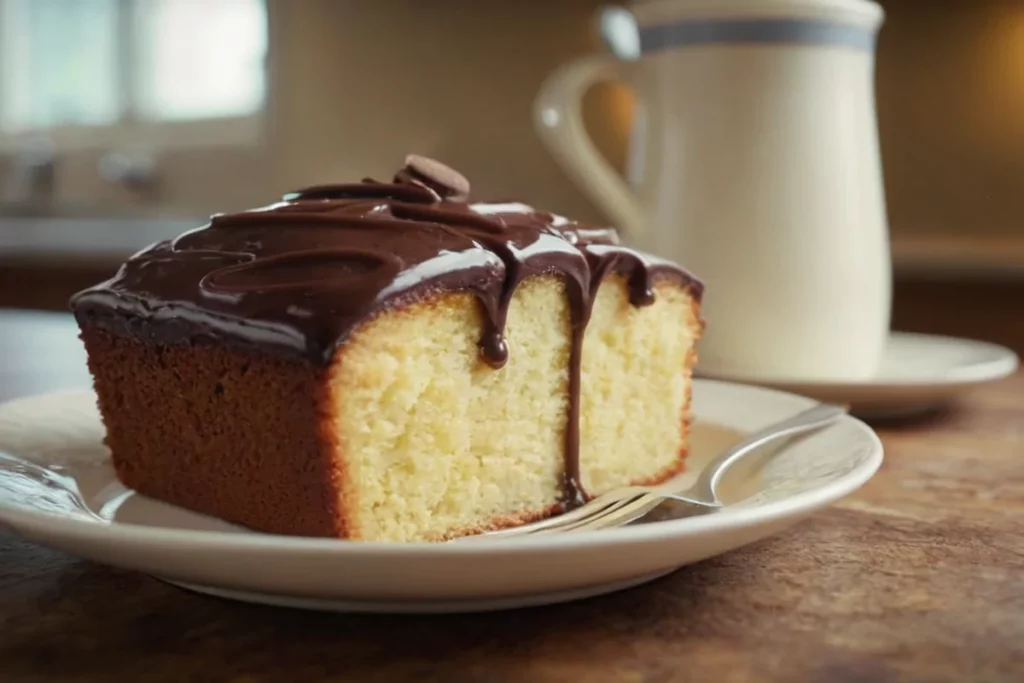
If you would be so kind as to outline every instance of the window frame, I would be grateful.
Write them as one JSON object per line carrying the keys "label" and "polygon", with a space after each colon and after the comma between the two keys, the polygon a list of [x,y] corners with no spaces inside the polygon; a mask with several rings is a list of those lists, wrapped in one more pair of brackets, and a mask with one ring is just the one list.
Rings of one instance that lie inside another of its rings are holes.
{"label": "window frame", "polygon": [[[264,96],[260,107],[249,114],[198,119],[157,121],[139,118],[136,109],[137,96],[130,64],[135,60],[137,33],[135,22],[137,6],[147,0],[117,0],[119,5],[116,50],[121,53],[115,78],[121,106],[119,120],[110,124],[77,124],[31,128],[14,131],[0,130],[0,153],[18,151],[29,141],[46,138],[56,151],[94,151],[129,146],[143,145],[148,149],[156,151],[191,147],[245,149],[257,148],[263,141],[270,86],[270,41],[268,36],[264,78]],[[0,0],[0,21],[9,14],[12,0]],[[5,90],[4,73],[0,70],[0,97]],[[4,36],[0,31],[0,60],[4,52]],[[264,0],[265,5],[269,23],[270,3]]]}

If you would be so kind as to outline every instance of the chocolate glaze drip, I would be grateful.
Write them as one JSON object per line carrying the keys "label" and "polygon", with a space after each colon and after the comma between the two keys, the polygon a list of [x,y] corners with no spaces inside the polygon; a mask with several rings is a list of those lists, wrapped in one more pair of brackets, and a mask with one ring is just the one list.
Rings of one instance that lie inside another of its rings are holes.
{"label": "chocolate glaze drip", "polygon": [[665,277],[683,284],[699,299],[703,284],[680,267],[620,245],[615,230],[583,225],[517,202],[468,202],[469,184],[460,174],[436,161],[412,155],[390,184],[369,179],[357,183],[311,187],[285,196],[282,202],[238,213],[214,215],[207,225],[146,249],[129,259],[112,279],[76,295],[71,303],[78,317],[152,343],[189,344],[211,340],[325,366],[358,324],[385,308],[406,304],[435,291],[470,291],[479,299],[485,320],[479,343],[481,359],[497,370],[508,360],[505,326],[510,301],[520,282],[533,275],[554,274],[564,277],[571,306],[572,335],[569,386],[570,404],[565,439],[564,503],[570,507],[586,500],[579,472],[579,413],[583,337],[600,281],[611,272],[627,275],[633,306],[650,305],[655,299],[654,280]]}

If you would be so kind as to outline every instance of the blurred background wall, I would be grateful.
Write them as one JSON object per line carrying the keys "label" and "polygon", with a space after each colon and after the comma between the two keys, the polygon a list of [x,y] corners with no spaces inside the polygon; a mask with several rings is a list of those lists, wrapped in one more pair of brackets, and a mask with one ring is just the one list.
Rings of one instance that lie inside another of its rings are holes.
{"label": "blurred background wall", "polygon": [[[155,33],[179,30],[178,40],[168,39],[168,60],[191,60],[197,73],[166,71],[165,79],[201,78],[204,57],[225,49],[238,51],[238,62],[246,58],[238,40],[227,39],[227,32],[242,30],[236,17],[266,6],[266,80],[264,98],[246,120],[203,119],[201,105],[173,121],[116,121],[105,141],[94,135],[58,150],[54,200],[200,215],[264,203],[302,184],[392,175],[410,150],[437,156],[466,172],[481,195],[519,196],[594,220],[602,218],[559,171],[534,136],[530,115],[532,98],[545,75],[559,63],[602,47],[592,27],[596,0],[561,0],[552,3],[470,2],[463,0],[385,0],[379,3],[350,0],[134,0],[165,21],[137,38],[152,42]],[[101,158],[112,149],[154,157],[158,184],[153,196],[129,192],[101,177],[96,168]],[[608,97],[597,91],[588,103],[598,140],[619,155],[629,107],[607,108]],[[213,5],[228,8],[214,38],[195,46],[192,23],[203,22]],[[86,6],[116,5],[119,0],[12,0],[25,6],[52,3]],[[8,136],[8,152],[18,152],[18,142],[50,133],[44,128]],[[91,38],[73,56],[98,50]],[[255,72],[238,67],[235,78],[253,78]],[[152,69],[139,76],[144,79],[163,75]]]}
{"label": "blurred background wall", "polygon": [[[123,255],[219,211],[264,204],[301,185],[391,175],[410,150],[437,157],[466,172],[479,196],[519,198],[587,221],[605,220],[545,153],[531,127],[531,101],[541,81],[555,66],[578,55],[603,49],[593,22],[598,0],[531,2],[430,0],[0,0],[0,305],[61,307],[70,290],[110,272]],[[932,300],[1014,301],[1024,267],[1024,2],[989,0],[883,0],[888,17],[880,36],[877,73],[878,111],[897,276],[896,323],[901,327],[945,331]],[[599,146],[619,169],[625,162],[632,103],[627,88],[610,84],[591,91],[585,103],[587,122]],[[973,328],[1009,343],[1023,332],[972,319]],[[1004,316],[993,302],[990,318]]]}

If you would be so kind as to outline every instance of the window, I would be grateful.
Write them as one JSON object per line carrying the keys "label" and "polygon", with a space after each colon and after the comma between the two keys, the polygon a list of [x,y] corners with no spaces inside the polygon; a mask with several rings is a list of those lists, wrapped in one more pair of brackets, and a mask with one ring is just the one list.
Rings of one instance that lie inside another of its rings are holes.
{"label": "window", "polygon": [[260,109],[264,95],[264,62],[266,47],[265,14],[261,3],[253,0],[144,0],[136,3],[137,23],[142,40],[138,54],[140,68],[134,71],[139,116],[161,120],[186,120],[250,114]]}
{"label": "window", "polygon": [[83,0],[69,3],[58,0],[5,0],[0,25],[0,68],[2,72],[0,102],[3,130],[10,131],[70,124],[96,125],[115,123],[122,107],[117,90],[116,76],[118,68],[116,35],[118,0]]}
{"label": "window", "polygon": [[266,10],[264,0],[0,0],[0,137],[74,130],[93,140],[100,129],[250,119],[261,112],[265,100],[267,35]]}

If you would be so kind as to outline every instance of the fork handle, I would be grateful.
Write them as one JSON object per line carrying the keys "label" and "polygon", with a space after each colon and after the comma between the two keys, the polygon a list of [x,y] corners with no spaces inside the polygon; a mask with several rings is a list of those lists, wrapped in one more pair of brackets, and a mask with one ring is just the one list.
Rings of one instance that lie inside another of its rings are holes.
{"label": "fork handle", "polygon": [[696,482],[687,490],[673,492],[693,504],[718,508],[722,504],[717,495],[717,489],[725,473],[746,457],[767,444],[786,438],[810,432],[822,428],[848,413],[845,407],[830,404],[820,403],[788,419],[771,425],[750,435],[717,457],[705,466]]}

